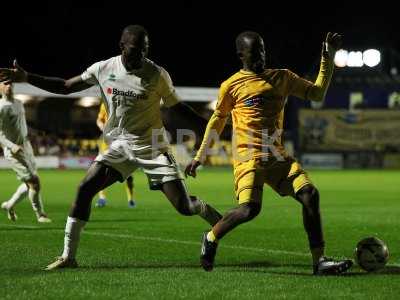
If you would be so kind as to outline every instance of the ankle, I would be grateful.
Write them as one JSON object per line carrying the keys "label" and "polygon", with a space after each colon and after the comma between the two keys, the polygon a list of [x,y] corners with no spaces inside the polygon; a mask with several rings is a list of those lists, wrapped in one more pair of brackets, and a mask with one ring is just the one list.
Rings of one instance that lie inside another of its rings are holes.
{"label": "ankle", "polygon": [[207,239],[210,243],[211,242],[217,243],[218,241],[215,235],[211,229],[207,234]]}

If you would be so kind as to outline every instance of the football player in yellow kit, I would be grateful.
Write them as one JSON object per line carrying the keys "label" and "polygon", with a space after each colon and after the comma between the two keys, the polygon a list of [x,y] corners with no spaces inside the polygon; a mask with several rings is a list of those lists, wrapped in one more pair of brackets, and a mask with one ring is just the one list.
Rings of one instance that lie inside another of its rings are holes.
{"label": "football player in yellow kit", "polygon": [[215,134],[220,134],[230,113],[232,117],[234,136],[234,166],[235,188],[238,206],[225,214],[223,218],[214,225],[210,231],[203,234],[200,260],[203,268],[207,271],[212,271],[219,240],[238,225],[251,220],[260,213],[262,201],[263,185],[267,184],[282,196],[291,196],[303,206],[303,220],[313,260],[313,272],[317,275],[343,273],[351,267],[352,260],[337,261],[324,256],[324,243],[319,204],[319,193],[299,163],[285,152],[281,140],[285,101],[290,94],[299,98],[317,101],[324,100],[334,69],[333,58],[341,43],[341,35],[328,33],[323,48],[319,75],[314,83],[304,79],[286,69],[265,69],[266,60],[264,41],[258,33],[248,31],[240,34],[236,40],[236,51],[244,67],[221,84],[216,110],[208,122],[202,145],[191,163],[186,167],[185,174],[195,177],[197,167],[203,162]]}
{"label": "football player in yellow kit", "polygon": [[[133,175],[129,175],[125,181],[127,186],[125,186],[127,197],[128,203],[128,207],[133,208],[136,206],[136,202],[133,196],[134,192],[133,190],[134,186]],[[103,131],[108,118],[106,109],[104,104],[102,103],[100,107],[96,123],[99,129]],[[104,207],[107,203],[105,189],[98,192],[99,198],[96,203],[96,207]],[[108,148],[108,144],[102,138],[99,142],[99,153],[105,153]]]}

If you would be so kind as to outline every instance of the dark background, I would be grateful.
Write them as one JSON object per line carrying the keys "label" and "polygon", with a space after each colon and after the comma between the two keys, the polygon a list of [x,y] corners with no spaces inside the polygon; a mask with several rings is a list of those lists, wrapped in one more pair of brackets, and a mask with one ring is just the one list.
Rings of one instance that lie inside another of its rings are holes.
{"label": "dark background", "polygon": [[342,33],[344,37],[344,47],[348,49],[387,48],[398,50],[400,45],[400,27],[397,13],[398,9],[391,5],[380,2],[336,3],[315,2],[306,6],[290,2],[274,3],[266,1],[230,1],[223,2],[213,1],[158,2],[116,1],[92,1],[68,2],[64,1],[40,2],[35,3],[23,2],[3,4],[0,22],[2,29],[1,33],[0,62],[1,66],[10,66],[15,56],[20,64],[29,71],[51,76],[70,77],[77,75],[93,63],[119,54],[118,44],[121,31],[128,24],[141,24],[149,30],[151,46],[149,58],[167,69],[177,86],[217,86],[238,69],[239,65],[235,52],[234,41],[236,35],[245,30],[258,31],[264,38],[272,67],[289,68],[301,75],[313,70],[317,71],[317,63],[319,59],[321,43],[327,31],[334,31]]}

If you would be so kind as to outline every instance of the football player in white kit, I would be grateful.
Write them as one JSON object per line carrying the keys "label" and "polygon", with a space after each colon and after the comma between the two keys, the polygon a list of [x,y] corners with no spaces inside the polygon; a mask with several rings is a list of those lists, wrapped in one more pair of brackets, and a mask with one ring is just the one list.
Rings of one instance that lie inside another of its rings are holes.
{"label": "football player in white kit", "polygon": [[12,168],[16,173],[18,179],[22,182],[9,200],[2,203],[1,208],[7,212],[8,218],[12,221],[17,221],[17,216],[15,209],[16,204],[22,200],[28,195],[37,219],[41,223],[50,223],[51,221],[44,211],[40,193],[40,180],[37,173],[36,164],[31,145],[27,137],[27,127],[24,108],[22,102],[14,98],[12,83],[6,83],[0,82],[0,145],[3,149],[5,158],[10,162]]}
{"label": "football player in white kit", "polygon": [[167,71],[147,58],[149,43],[147,31],[141,25],[129,25],[122,32],[120,43],[121,55],[95,63],[80,75],[67,80],[51,77],[46,77],[26,72],[15,61],[13,69],[0,69],[0,81],[27,82],[35,86],[53,93],[67,94],[83,90],[99,84],[109,118],[104,129],[104,135],[110,148],[103,154],[98,156],[90,167],[80,185],[66,222],[63,254],[56,261],[46,267],[46,270],[69,267],[77,267],[76,256],[81,230],[89,219],[92,198],[101,190],[118,181],[124,181],[135,169],[142,168],[148,177],[150,188],[161,190],[179,213],[186,215],[199,215],[213,226],[222,216],[214,209],[193,195],[189,196],[181,173],[174,159],[168,151],[169,146],[161,119],[160,106],[161,98],[164,105],[181,113],[194,113],[185,105],[179,101]]}

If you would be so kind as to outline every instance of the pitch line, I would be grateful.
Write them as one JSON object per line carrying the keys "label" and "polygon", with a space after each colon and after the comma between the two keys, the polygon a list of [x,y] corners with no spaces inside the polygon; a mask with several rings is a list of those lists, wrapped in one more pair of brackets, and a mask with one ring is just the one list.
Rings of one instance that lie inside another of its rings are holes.
{"label": "pitch line", "polygon": [[[115,238],[120,238],[138,240],[151,241],[163,243],[167,243],[180,244],[200,246],[201,243],[197,242],[180,240],[160,238],[156,237],[137,236],[128,234],[117,234],[101,232],[93,232],[89,230],[84,230],[82,233],[85,235],[100,236]],[[226,248],[236,250],[242,250],[256,252],[266,252],[274,254],[283,254],[297,256],[305,257],[309,257],[311,255],[309,254],[291,251],[279,250],[268,249],[252,247],[239,246],[229,245],[224,244],[219,247]],[[26,225],[8,224],[0,223],[0,226],[12,227],[24,229],[33,229],[46,228],[42,226]],[[52,230],[58,232],[64,230]]]}
{"label": "pitch line", "polygon": [[[85,230],[84,229],[83,234],[86,235],[101,236],[115,238],[120,238],[138,240],[151,241],[165,243],[192,245],[199,246],[200,244],[199,242],[185,241],[183,240],[167,239],[155,237],[137,236],[126,234],[118,234],[97,232],[93,232]],[[236,250],[242,250],[256,252],[261,253],[283,254],[295,256],[306,257],[310,257],[310,254],[306,253],[296,252],[292,251],[278,250],[261,248],[229,245],[224,244],[219,247],[226,248]],[[46,228],[42,226],[26,225],[8,224],[0,223],[0,226],[12,227],[26,229],[33,229]],[[400,263],[395,262],[386,265],[389,266],[400,267]],[[64,231],[56,229],[57,232]]]}

